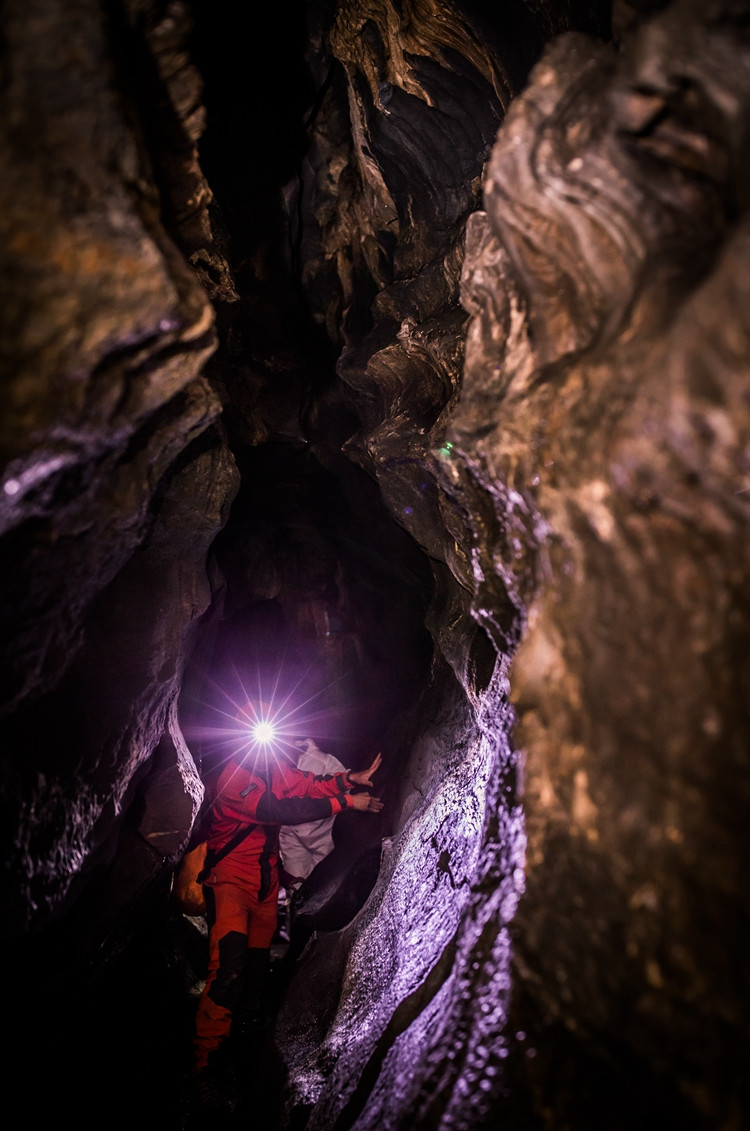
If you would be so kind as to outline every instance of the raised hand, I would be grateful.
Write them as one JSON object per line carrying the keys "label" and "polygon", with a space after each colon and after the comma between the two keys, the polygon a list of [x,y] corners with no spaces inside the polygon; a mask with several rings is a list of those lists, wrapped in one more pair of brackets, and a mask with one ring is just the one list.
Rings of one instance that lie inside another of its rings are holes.
{"label": "raised hand", "polygon": [[382,755],[378,753],[370,767],[365,770],[349,773],[349,781],[357,785],[372,788],[372,777],[382,763]]}

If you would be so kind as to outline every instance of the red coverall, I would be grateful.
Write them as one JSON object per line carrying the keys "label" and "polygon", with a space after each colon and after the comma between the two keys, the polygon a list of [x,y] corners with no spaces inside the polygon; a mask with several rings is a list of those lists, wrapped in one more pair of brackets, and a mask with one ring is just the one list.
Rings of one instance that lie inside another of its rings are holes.
{"label": "red coverall", "polygon": [[268,953],[277,925],[279,826],[326,818],[353,806],[347,772],[317,776],[294,767],[274,764],[258,769],[249,758],[246,763],[232,761],[219,778],[208,838],[208,851],[221,849],[242,826],[253,826],[248,835],[212,868],[205,882],[209,931],[209,957],[207,981],[199,1001],[195,1033],[195,1069],[206,1068],[210,1055],[220,1048],[229,1034],[233,1015],[241,999],[250,956]]}

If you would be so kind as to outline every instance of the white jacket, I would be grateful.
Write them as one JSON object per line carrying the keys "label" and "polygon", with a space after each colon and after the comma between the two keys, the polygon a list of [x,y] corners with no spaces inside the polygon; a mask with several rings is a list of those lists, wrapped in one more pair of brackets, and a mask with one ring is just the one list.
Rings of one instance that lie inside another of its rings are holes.
{"label": "white jacket", "polygon": [[[281,826],[279,837],[279,847],[282,865],[286,872],[300,881],[306,878],[317,864],[329,854],[333,848],[332,828],[335,816],[317,821],[294,825]],[[335,757],[320,750],[312,739],[306,739],[304,752],[297,761],[298,769],[317,774],[332,774],[347,769]]]}

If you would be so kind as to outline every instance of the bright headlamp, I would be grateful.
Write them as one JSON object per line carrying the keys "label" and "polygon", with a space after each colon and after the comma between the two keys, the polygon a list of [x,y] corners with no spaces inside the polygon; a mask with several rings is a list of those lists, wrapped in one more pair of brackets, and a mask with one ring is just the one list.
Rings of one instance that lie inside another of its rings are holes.
{"label": "bright headlamp", "polygon": [[269,720],[261,720],[252,727],[252,734],[255,741],[260,744],[267,744],[273,741],[276,735],[276,731],[274,726]]}

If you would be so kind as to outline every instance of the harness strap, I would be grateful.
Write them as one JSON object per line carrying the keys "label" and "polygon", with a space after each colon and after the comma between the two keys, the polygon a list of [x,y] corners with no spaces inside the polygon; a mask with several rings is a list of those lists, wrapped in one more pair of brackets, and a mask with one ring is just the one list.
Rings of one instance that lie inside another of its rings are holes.
{"label": "harness strap", "polygon": [[217,850],[207,852],[204,866],[197,878],[199,883],[204,882],[216,864],[230,852],[256,828],[256,823],[242,828],[223,846]]}

